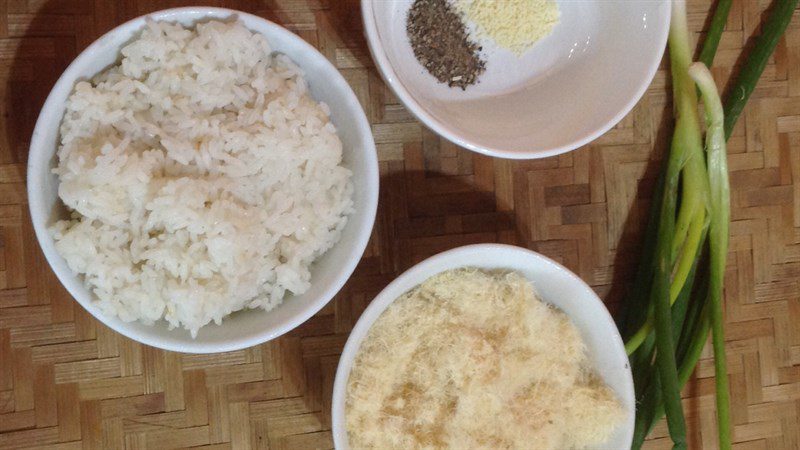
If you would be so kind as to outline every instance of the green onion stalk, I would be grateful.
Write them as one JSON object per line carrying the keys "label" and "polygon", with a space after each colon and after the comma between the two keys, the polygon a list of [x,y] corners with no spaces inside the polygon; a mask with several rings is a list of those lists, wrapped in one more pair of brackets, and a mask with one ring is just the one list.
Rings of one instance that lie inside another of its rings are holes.
{"label": "green onion stalk", "polygon": [[725,135],[727,140],[732,133],[735,124],[744,107],[755,88],[760,77],[779,41],[785,32],[791,20],[794,11],[797,7],[800,0],[774,0],[772,7],[772,11],[762,26],[762,32],[756,39],[753,47],[734,82],[728,91],[724,104]]}
{"label": "green onion stalk", "polygon": [[698,60],[708,67],[711,67],[718,48],[722,33],[732,5],[732,0],[718,0],[718,2],[707,34]]}
{"label": "green onion stalk", "polygon": [[689,69],[689,74],[699,87],[707,117],[706,152],[711,201],[710,202],[710,215],[711,221],[709,234],[710,248],[709,256],[710,264],[709,291],[708,307],[710,308],[710,316],[715,363],[716,394],[720,449],[731,448],[729,401],[729,395],[724,344],[722,297],[729,236],[730,208],[730,194],[724,125],[723,107],[712,75],[703,63],[694,63]]}

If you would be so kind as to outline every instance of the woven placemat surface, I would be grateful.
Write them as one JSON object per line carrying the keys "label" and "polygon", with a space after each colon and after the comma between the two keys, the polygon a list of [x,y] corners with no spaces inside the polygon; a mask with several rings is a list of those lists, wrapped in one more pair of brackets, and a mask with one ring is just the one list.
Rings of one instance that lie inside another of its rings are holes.
{"label": "woven placemat surface", "polygon": [[[469,243],[500,242],[528,247],[560,261],[590,283],[614,312],[634,269],[640,234],[655,175],[668,138],[671,109],[665,62],[644,97],[620,124],[590,145],[563,156],[516,162],[492,159],[460,149],[420,125],[385,86],[370,59],[362,31],[357,0],[224,0],[205,2],[138,0],[0,0],[0,448],[169,448],[173,447],[303,449],[331,449],[330,416],[331,389],[339,354],[355,321],[377,292],[410,265],[440,251]],[[124,338],[93,319],[63,289],[44,260],[32,230],[25,191],[25,167],[31,130],[45,97],[70,60],[102,33],[133,17],[163,8],[200,3],[245,10],[284,25],[314,45],[343,72],[367,112],[378,147],[381,176],[380,206],[372,238],[359,268],[340,294],[315,317],[282,338],[244,351],[200,356],[159,351]],[[733,431],[737,449],[800,449],[800,166],[800,11],[796,12],[729,144],[732,191],[732,237],[726,281],[727,350],[732,396]],[[713,364],[708,347],[683,395],[692,449],[716,449]],[[722,86],[758,27],[770,0],[734,0],[713,72]],[[689,1],[689,23],[696,40],[706,25],[711,0]],[[671,448],[663,421],[652,433],[647,448]]]}

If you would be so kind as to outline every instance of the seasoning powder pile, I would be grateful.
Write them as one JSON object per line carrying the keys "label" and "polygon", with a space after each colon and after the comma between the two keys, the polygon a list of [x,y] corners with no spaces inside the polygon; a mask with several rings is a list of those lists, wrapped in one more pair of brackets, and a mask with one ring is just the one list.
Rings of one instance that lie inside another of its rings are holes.
{"label": "seasoning powder pile", "polygon": [[459,87],[463,89],[477,82],[479,75],[485,71],[485,62],[480,56],[481,47],[470,39],[468,32],[460,16],[451,6],[448,0],[415,0],[407,16],[407,32],[415,57],[437,80],[451,87]]}
{"label": "seasoning powder pile", "polygon": [[556,2],[552,0],[456,0],[455,7],[466,19],[470,23],[475,25],[477,38],[488,38],[492,40],[498,45],[508,49],[519,56],[527,50],[540,39],[550,34],[559,20],[560,13]]}

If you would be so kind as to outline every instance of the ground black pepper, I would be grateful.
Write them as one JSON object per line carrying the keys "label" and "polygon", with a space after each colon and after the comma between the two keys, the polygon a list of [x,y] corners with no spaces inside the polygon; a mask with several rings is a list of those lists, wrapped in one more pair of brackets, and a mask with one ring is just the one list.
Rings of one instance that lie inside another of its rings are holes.
{"label": "ground black pepper", "polygon": [[415,57],[437,80],[451,87],[459,87],[463,89],[477,82],[479,75],[485,71],[485,61],[480,58],[481,47],[470,39],[466,28],[461,18],[446,0],[415,0],[408,13],[406,29]]}

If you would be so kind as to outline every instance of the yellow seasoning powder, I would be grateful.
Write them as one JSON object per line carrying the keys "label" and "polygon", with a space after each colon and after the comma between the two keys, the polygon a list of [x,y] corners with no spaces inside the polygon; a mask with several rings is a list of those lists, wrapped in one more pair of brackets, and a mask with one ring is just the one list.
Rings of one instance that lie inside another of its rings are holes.
{"label": "yellow seasoning powder", "polygon": [[475,25],[478,39],[485,37],[494,41],[498,45],[507,49],[519,56],[531,47],[534,43],[551,33],[554,27],[559,21],[559,11],[557,3],[552,0],[456,0],[455,4],[468,21]]}

